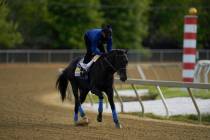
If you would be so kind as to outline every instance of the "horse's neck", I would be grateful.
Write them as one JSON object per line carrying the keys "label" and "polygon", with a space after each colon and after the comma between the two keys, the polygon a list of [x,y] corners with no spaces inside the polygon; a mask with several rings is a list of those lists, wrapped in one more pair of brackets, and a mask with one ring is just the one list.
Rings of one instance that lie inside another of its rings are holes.
{"label": "horse's neck", "polygon": [[111,83],[113,80],[114,72],[111,71],[108,65],[105,61],[104,59],[106,57],[102,57],[104,58],[101,58],[97,61],[95,63],[91,68],[90,71],[90,79],[92,84],[95,83],[95,84],[104,85],[108,80],[108,83]]}
{"label": "horse's neck", "polygon": [[104,57],[102,61],[104,62],[102,62],[105,67],[106,67],[107,71],[110,71],[112,75],[113,74],[115,73],[115,68],[113,54],[108,54],[108,55]]}
{"label": "horse's neck", "polygon": [[[109,54],[106,56],[102,56],[102,58],[101,58],[97,61],[96,62],[92,68],[93,69],[95,69],[99,72],[96,73],[104,74],[103,73],[107,74],[109,70],[110,75],[111,74],[115,73],[114,72],[110,73],[111,72],[110,68],[112,64],[113,66],[113,56]],[[94,71],[96,70],[92,70]]]}
{"label": "horse's neck", "polygon": [[114,64],[114,54],[113,53],[109,53],[108,55],[107,53],[107,57],[106,55],[104,59],[108,60],[113,66]]}

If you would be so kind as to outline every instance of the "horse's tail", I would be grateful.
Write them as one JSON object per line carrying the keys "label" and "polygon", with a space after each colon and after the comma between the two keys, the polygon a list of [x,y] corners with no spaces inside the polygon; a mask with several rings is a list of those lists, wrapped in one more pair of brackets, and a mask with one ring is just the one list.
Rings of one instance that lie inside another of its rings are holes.
{"label": "horse's tail", "polygon": [[56,88],[58,89],[61,96],[62,101],[64,101],[64,100],[66,97],[66,92],[68,84],[68,73],[67,69],[63,70],[62,72],[57,79],[56,84]]}

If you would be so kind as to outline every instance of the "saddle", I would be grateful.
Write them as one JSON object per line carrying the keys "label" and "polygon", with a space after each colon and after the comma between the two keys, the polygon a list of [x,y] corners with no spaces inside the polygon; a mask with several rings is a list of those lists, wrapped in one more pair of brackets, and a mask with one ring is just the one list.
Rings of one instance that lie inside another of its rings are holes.
{"label": "saddle", "polygon": [[[82,58],[77,64],[77,66],[75,70],[75,77],[78,77],[82,79],[88,79],[89,68],[88,69],[87,70],[83,68],[80,64],[83,62],[84,58]],[[88,67],[90,67],[93,63],[97,61],[100,56],[96,55],[96,57],[95,55],[91,61],[93,62],[89,62],[90,66]]]}

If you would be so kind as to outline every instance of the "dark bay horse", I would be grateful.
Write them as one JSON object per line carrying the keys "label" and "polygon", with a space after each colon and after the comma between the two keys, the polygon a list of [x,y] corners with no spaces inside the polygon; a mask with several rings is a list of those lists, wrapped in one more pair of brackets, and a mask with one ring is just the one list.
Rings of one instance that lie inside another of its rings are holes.
{"label": "dark bay horse", "polygon": [[84,102],[89,91],[98,96],[99,100],[98,112],[97,119],[98,122],[102,122],[103,102],[103,97],[104,99],[102,92],[105,92],[108,98],[111,107],[113,120],[117,128],[121,128],[121,125],[118,119],[118,117],[113,99],[113,89],[114,73],[117,72],[119,76],[121,81],[123,81],[127,80],[126,68],[128,63],[127,52],[128,51],[122,50],[114,50],[102,56],[90,67],[88,75],[89,79],[84,79],[80,77],[76,77],[75,74],[75,70],[79,61],[81,60],[81,57],[76,58],[71,62],[69,66],[65,68],[58,78],[56,82],[56,86],[57,88],[60,92],[62,101],[66,98],[66,91],[68,83],[68,79],[70,81],[75,99],[74,118],[75,125],[78,121],[78,112],[80,112],[80,117],[85,118],[86,117],[85,113],[81,106],[82,103]]}

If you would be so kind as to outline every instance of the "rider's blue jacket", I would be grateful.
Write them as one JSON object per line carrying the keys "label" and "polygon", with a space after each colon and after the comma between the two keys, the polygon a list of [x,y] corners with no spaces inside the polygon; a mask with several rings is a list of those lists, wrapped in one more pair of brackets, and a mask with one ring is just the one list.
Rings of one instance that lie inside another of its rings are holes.
{"label": "rider's blue jacket", "polygon": [[[90,45],[92,53],[100,55],[102,54],[98,48],[98,47],[100,44],[101,42],[102,44],[102,38],[101,33],[102,29],[92,29],[88,31],[84,34],[88,37],[88,38],[91,43]],[[107,42],[105,42],[106,44],[106,48],[109,53],[112,49],[112,38],[111,36],[109,37]]]}

